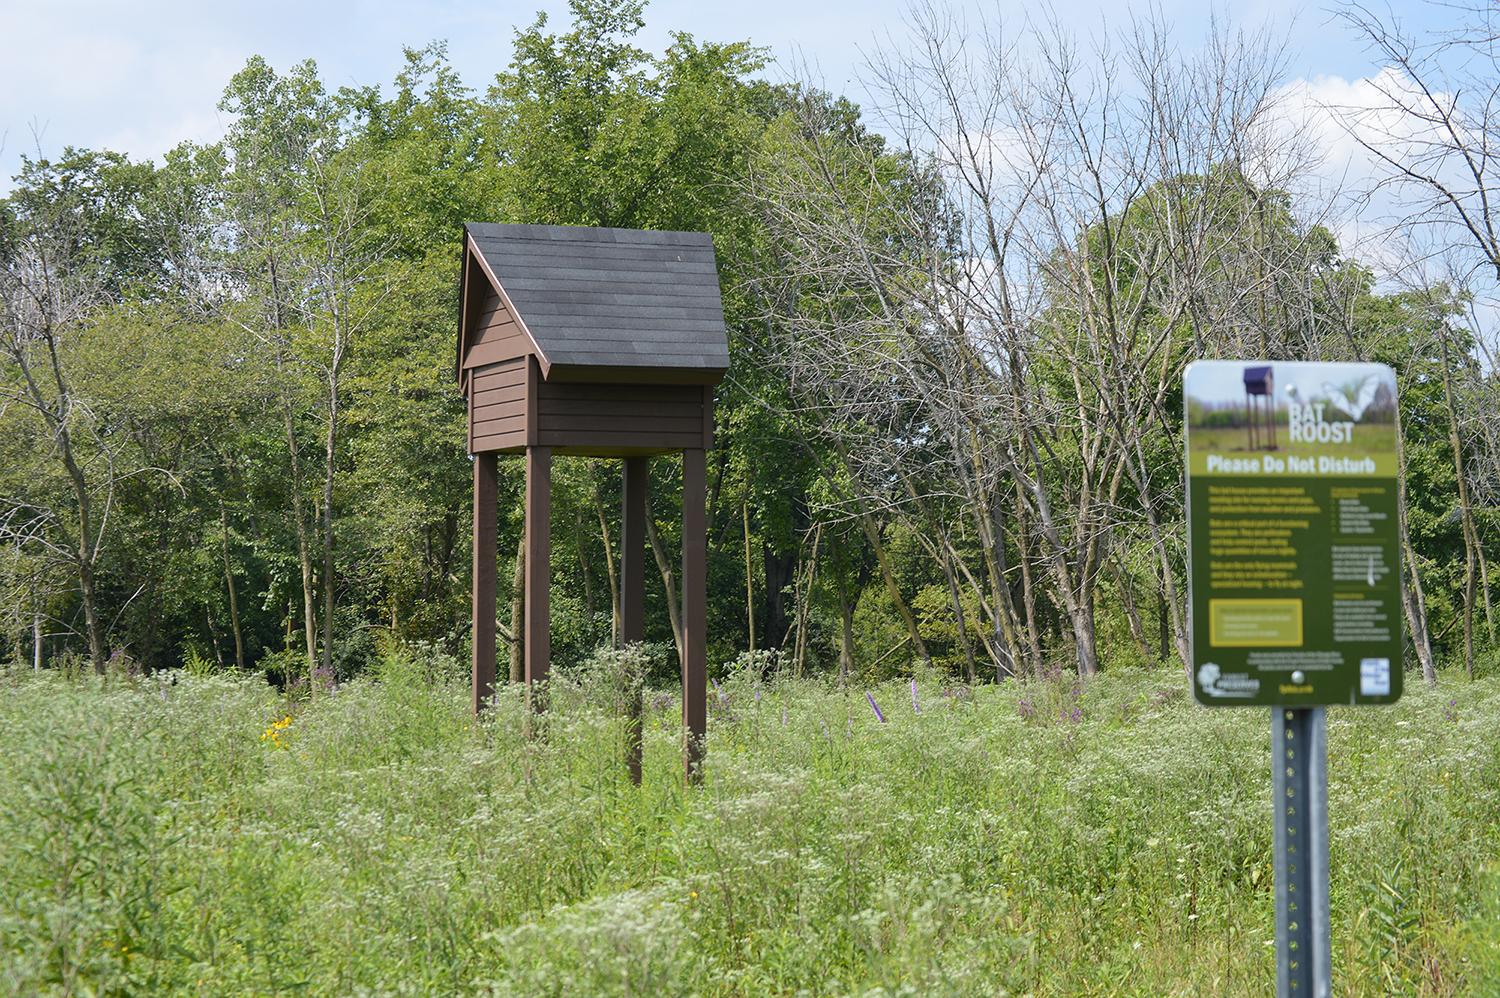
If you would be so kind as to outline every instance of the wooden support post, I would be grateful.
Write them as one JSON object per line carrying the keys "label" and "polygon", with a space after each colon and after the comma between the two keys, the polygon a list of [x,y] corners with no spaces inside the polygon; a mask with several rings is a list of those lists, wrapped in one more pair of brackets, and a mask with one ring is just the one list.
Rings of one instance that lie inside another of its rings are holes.
{"label": "wooden support post", "polygon": [[493,451],[473,455],[473,475],[472,640],[472,708],[475,714],[493,702],[496,674],[497,485],[497,456]]}
{"label": "wooden support post", "polygon": [[551,447],[529,445],[526,450],[525,511],[526,548],[524,569],[525,585],[525,626],[524,649],[527,704],[534,712],[545,709],[544,697],[533,687],[547,679],[550,660],[550,636],[549,632]]}
{"label": "wooden support post", "polygon": [[706,730],[706,566],[707,544],[706,517],[706,462],[704,449],[689,449],[682,452],[684,469],[682,539],[683,565],[682,576],[683,684],[684,764],[687,777],[691,782],[700,780]]}
{"label": "wooden support post", "polygon": [[[620,535],[621,645],[644,641],[644,598],[646,539],[645,529],[649,475],[649,458],[633,457],[624,460],[622,518]],[[642,772],[642,691],[637,687],[630,695],[626,720],[627,766],[632,783],[640,785]]]}

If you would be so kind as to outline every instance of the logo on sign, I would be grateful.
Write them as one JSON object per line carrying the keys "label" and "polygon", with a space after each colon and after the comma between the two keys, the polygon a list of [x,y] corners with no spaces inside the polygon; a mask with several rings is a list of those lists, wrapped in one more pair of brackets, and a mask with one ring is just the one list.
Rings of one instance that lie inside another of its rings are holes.
{"label": "logo on sign", "polygon": [[1200,688],[1207,695],[1220,698],[1253,697],[1260,690],[1260,681],[1242,673],[1225,674],[1216,663],[1208,662],[1201,665],[1197,673],[1197,680]]}

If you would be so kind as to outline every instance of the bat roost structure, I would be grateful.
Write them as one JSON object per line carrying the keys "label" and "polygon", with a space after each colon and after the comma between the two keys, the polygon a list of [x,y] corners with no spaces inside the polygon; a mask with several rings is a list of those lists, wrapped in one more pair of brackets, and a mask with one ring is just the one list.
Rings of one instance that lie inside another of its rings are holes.
{"label": "bat roost structure", "polygon": [[[493,696],[496,678],[497,456],[517,453],[525,456],[524,622],[522,643],[528,694],[549,668],[550,480],[553,454],[624,459],[620,564],[621,640],[642,641],[648,471],[651,456],[679,451],[683,453],[682,604],[684,754],[688,775],[694,775],[706,726],[706,590],[705,453],[713,443],[713,391],[729,364],[713,244],[708,234],[538,225],[468,224],[464,234],[457,375],[468,403],[468,445],[473,458],[473,701],[476,712]],[[639,727],[632,738],[631,775],[640,780]]]}
{"label": "bat roost structure", "polygon": [[1247,438],[1248,449],[1253,451],[1259,449],[1276,450],[1276,403],[1274,389],[1274,371],[1270,365],[1246,367],[1242,373],[1246,400]]}

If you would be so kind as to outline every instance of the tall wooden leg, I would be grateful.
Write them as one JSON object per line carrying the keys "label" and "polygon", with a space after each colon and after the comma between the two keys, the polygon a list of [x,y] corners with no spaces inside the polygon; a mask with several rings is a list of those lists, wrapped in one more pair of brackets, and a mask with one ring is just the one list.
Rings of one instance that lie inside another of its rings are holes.
{"label": "tall wooden leg", "polygon": [[[649,458],[635,457],[624,460],[622,516],[620,538],[621,640],[624,645],[644,641],[645,529],[649,475]],[[632,783],[640,785],[642,772],[642,690],[638,687],[630,693],[626,717],[627,766]]]}
{"label": "tall wooden leg", "polygon": [[530,445],[526,450],[525,515],[526,547],[524,570],[525,586],[525,627],[524,650],[526,687],[528,706],[538,712],[545,709],[544,698],[534,686],[547,680],[550,660],[549,618],[550,614],[550,512],[551,448]]}
{"label": "tall wooden leg", "polygon": [[683,681],[684,761],[687,778],[692,781],[701,780],[701,766],[706,730],[706,566],[707,544],[705,507],[706,499],[705,450],[691,448],[683,453],[684,472],[682,537],[683,567],[682,573]]}
{"label": "tall wooden leg", "polygon": [[472,708],[476,715],[493,701],[496,673],[497,487],[497,454],[489,452],[474,454],[472,592]]}

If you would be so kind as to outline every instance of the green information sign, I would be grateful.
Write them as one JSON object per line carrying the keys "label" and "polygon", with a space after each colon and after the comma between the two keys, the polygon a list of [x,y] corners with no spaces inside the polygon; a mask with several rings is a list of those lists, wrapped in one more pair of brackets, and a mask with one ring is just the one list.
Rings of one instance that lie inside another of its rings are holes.
{"label": "green information sign", "polygon": [[1398,535],[1395,376],[1389,367],[1377,364],[1202,361],[1191,365],[1185,375],[1186,452],[1194,693],[1206,705],[1278,705],[1294,707],[1395,702],[1402,691],[1402,625]]}

